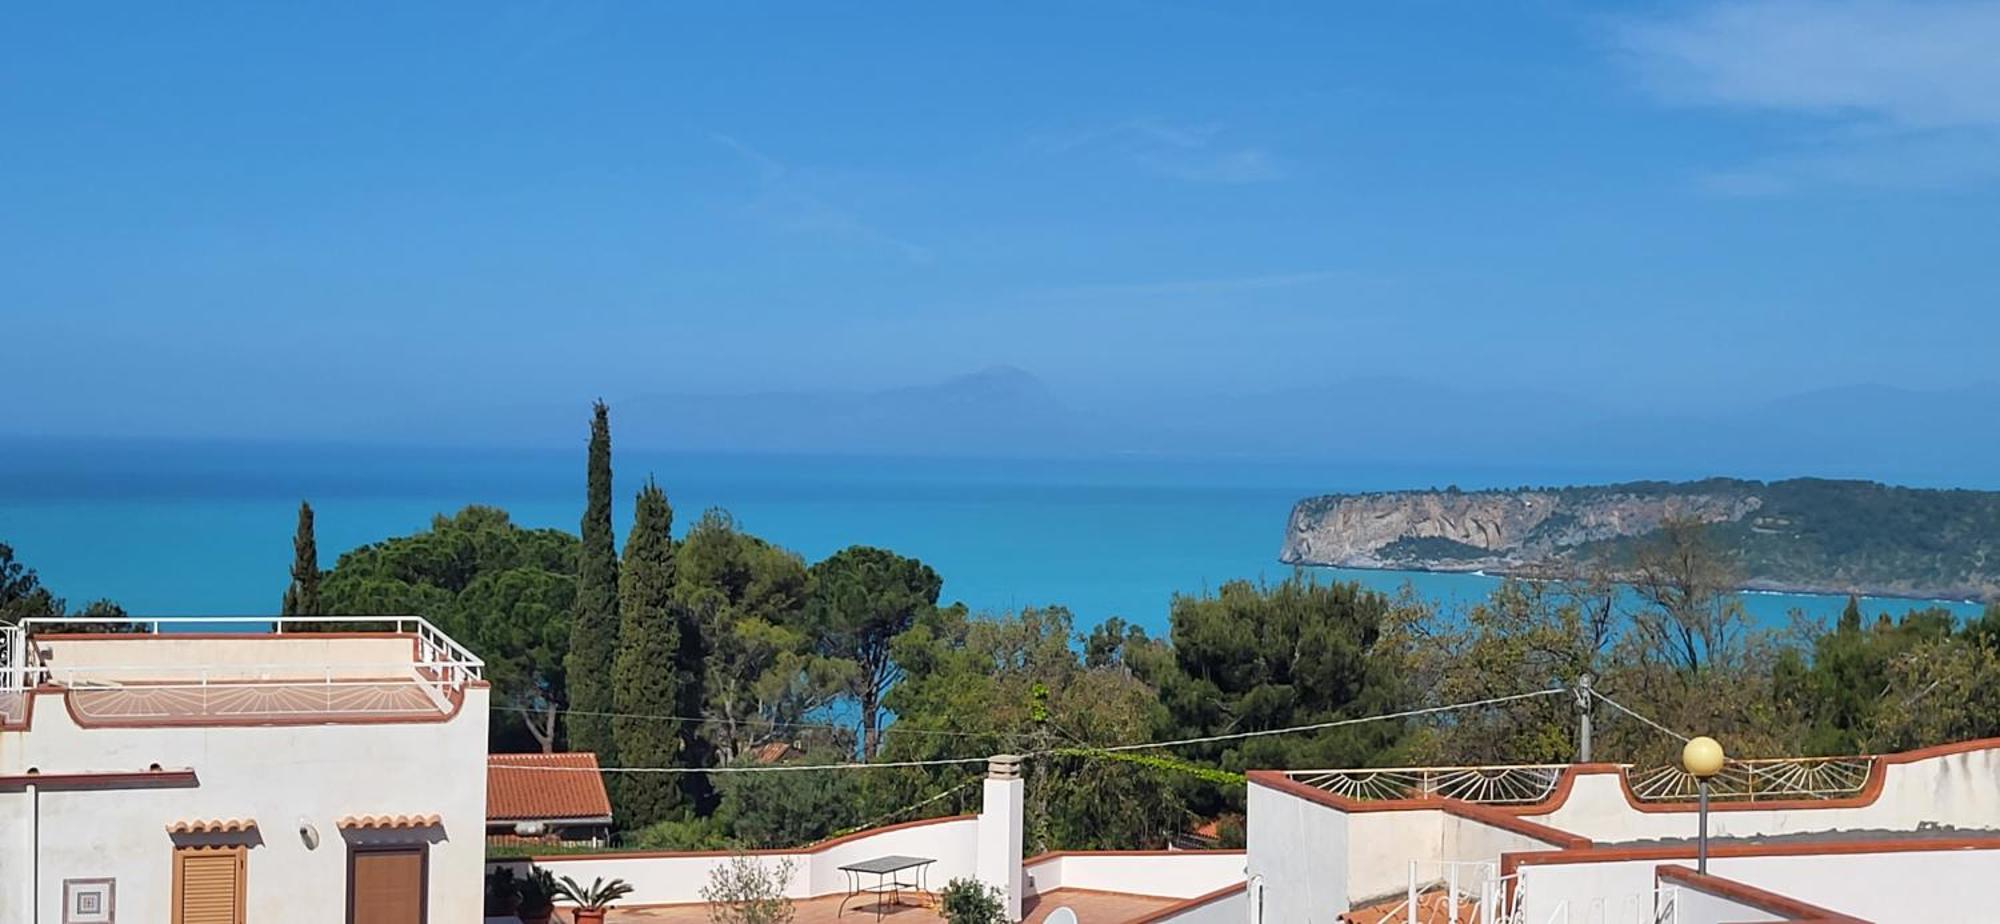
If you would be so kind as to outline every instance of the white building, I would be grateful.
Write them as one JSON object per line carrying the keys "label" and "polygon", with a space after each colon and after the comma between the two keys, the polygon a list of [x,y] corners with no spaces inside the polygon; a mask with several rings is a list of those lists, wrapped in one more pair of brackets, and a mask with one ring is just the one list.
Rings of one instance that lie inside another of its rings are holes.
{"label": "white building", "polygon": [[1774,921],[1901,922],[1999,920],[1984,889],[2000,877],[2000,738],[1888,755],[1733,762],[1714,783],[1708,874],[1697,873],[1698,810],[1691,779],[1674,767],[1644,771],[1608,764],[1251,773],[1249,790],[1248,855],[1250,921],[1325,924],[1340,920],[1539,924],[1707,924]]}
{"label": "white building", "polygon": [[[1631,924],[1815,921],[1830,924],[1999,920],[1983,890],[2000,878],[2000,738],[1890,755],[1732,762],[1714,784],[1709,870],[1697,872],[1697,811],[1691,779],[1675,768],[1643,770],[1612,764],[1252,772],[1248,781],[1247,851],[1108,851],[1049,854],[1019,860],[1020,794],[1011,770],[995,765],[981,814],[894,825],[760,857],[793,870],[787,893],[801,902],[802,920],[837,920],[837,904],[853,886],[841,868],[885,856],[931,859],[930,885],[958,876],[978,878],[1008,892],[1010,911],[1033,923],[1068,905],[1084,924]],[[710,853],[605,853],[536,858],[535,863],[567,876],[623,876],[638,888],[627,904],[653,906],[642,920],[667,924],[705,921],[698,891],[725,855]]]}
{"label": "white building", "polygon": [[[834,921],[879,880],[854,871],[896,866],[932,890],[954,877],[977,878],[1004,891],[1010,912],[1034,923],[1067,906],[1086,924],[1374,924],[1571,924],[1996,920],[1983,887],[2000,879],[2000,739],[1890,755],[1734,762],[1717,782],[1708,872],[1696,870],[1697,811],[1685,773],[1602,764],[1252,772],[1247,782],[1247,850],[1065,852],[1022,858],[1023,798],[1018,759],[992,760],[980,814],[897,823],[786,851],[758,851],[758,860],[790,868],[785,893],[801,902],[801,920]],[[0,630],[0,924],[467,924],[480,919],[486,834],[488,693],[478,660],[420,619],[338,625],[231,626],[258,631],[159,631],[174,620],[43,623]],[[612,851],[522,859],[566,877],[623,877],[636,888],[621,907],[652,906],[638,921],[706,921],[700,894],[726,853]],[[507,773],[589,772],[590,768],[500,754],[490,762]]]}
{"label": "white building", "polygon": [[479,920],[484,852],[485,771],[489,702],[479,660],[422,620],[318,620],[313,627],[369,631],[298,631],[304,627],[258,619],[243,625],[173,625],[180,620],[64,620],[0,630],[0,924],[343,924],[457,924]]}

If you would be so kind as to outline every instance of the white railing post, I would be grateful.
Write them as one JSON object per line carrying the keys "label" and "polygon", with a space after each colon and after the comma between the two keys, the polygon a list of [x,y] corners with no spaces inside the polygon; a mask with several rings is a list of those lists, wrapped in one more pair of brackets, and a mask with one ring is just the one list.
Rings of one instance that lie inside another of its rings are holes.
{"label": "white railing post", "polygon": [[1409,863],[1409,873],[1407,886],[1406,913],[1406,924],[1417,924],[1418,890],[1418,861],[1412,859]]}
{"label": "white railing post", "polygon": [[1448,904],[1448,918],[1449,924],[1459,924],[1459,904],[1458,900],[1459,882],[1459,864],[1454,862],[1448,868],[1446,899]]}

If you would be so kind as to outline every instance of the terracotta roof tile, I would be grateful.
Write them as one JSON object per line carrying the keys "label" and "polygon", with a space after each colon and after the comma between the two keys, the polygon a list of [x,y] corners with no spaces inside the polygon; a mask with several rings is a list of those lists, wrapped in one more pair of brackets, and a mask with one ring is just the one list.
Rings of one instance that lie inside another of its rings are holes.
{"label": "terracotta roof tile", "polygon": [[342,829],[394,829],[428,827],[434,827],[441,823],[441,817],[435,813],[415,815],[375,815],[345,816],[338,821],[338,827]]}
{"label": "terracotta roof tile", "polygon": [[594,772],[598,767],[596,755],[588,751],[550,754],[490,754],[487,782],[487,817],[490,822],[610,818],[612,813],[601,774]]}
{"label": "terracotta roof tile", "polygon": [[228,818],[230,819],[203,819],[181,820],[167,826],[169,834],[198,834],[235,833],[253,829],[257,826],[254,820],[248,819]]}

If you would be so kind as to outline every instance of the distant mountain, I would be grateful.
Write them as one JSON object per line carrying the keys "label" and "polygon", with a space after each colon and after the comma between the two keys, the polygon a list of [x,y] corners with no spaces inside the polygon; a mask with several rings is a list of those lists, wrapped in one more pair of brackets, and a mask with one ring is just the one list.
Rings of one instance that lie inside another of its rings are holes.
{"label": "distant mountain", "polygon": [[1626,561],[1632,542],[1655,533],[1668,518],[1700,520],[1742,568],[1747,588],[1806,592],[2000,600],[2000,492],[1898,488],[1870,482],[1804,479],[1770,482],[1717,478],[1685,483],[1644,482],[1596,486],[1475,491],[1413,491],[1328,495],[1300,500],[1291,514],[1280,556],[1284,562],[1351,567],[1516,573],[1560,560]]}
{"label": "distant mountain", "polygon": [[[1867,384],[1817,390],[1675,414],[1633,412],[1587,392],[1485,387],[1466,377],[1440,381],[1395,377],[1353,378],[1321,386],[1228,394],[1141,393],[1074,401],[1023,369],[1000,366],[931,383],[874,390],[801,389],[745,393],[659,393],[609,396],[618,445],[643,449],[980,456],[1166,455],[1313,460],[1352,466],[1409,467],[1469,486],[1520,482],[1524,472],[1565,479],[1692,478],[1720,469],[1773,480],[1804,475],[1871,479],[1914,485],[2000,487],[2000,384],[1929,391]],[[570,446],[582,441],[587,410],[579,403],[454,414],[428,413],[383,434],[446,443]]]}
{"label": "distant mountain", "polygon": [[614,407],[614,420],[620,437],[634,444],[687,449],[968,454],[1060,454],[1081,429],[1078,418],[1041,381],[1025,371],[1009,367],[995,367],[932,384],[873,391],[803,391],[734,395],[654,395],[619,400]]}

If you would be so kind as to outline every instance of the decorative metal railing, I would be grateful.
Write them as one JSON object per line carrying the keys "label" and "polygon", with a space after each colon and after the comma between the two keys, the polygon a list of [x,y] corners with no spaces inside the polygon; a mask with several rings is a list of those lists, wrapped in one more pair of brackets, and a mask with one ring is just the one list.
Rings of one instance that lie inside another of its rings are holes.
{"label": "decorative metal railing", "polygon": [[[1875,758],[1868,756],[1788,758],[1727,761],[1722,771],[1710,781],[1710,799],[1741,802],[1829,799],[1857,794],[1865,788],[1873,772]],[[1678,766],[1664,766],[1641,772],[1627,771],[1628,786],[1634,797],[1643,802],[1683,802],[1698,798],[1698,781]]]}
{"label": "decorative metal railing", "polygon": [[1567,766],[1560,763],[1492,766],[1356,769],[1291,771],[1287,774],[1294,780],[1347,798],[1365,800],[1448,798],[1491,804],[1524,804],[1542,801],[1550,795]]}
{"label": "decorative metal railing", "polygon": [[22,628],[10,625],[0,625],[0,690],[22,690],[25,685],[24,657],[26,648]]}
{"label": "decorative metal railing", "polygon": [[1653,902],[1653,924],[1679,924],[1678,908],[1679,888],[1675,886],[1657,888],[1652,894]]}
{"label": "decorative metal railing", "polygon": [[[306,618],[224,617],[26,619],[7,641],[7,656],[17,664],[6,676],[28,686],[46,682],[67,688],[79,716],[97,719],[149,719],[188,716],[281,717],[331,713],[396,716],[431,714],[450,710],[452,697],[483,674],[483,661],[431,624],[418,617],[320,616]],[[61,629],[43,636],[55,642],[63,633],[89,630],[152,633],[171,638],[175,629],[306,635],[313,632],[373,630],[409,635],[414,641],[413,656],[404,660],[370,662],[336,659],[302,662],[292,661],[160,664],[66,664],[42,660],[33,640],[44,627]]]}
{"label": "decorative metal railing", "polygon": [[11,625],[0,625],[0,723],[17,723],[25,721],[27,676],[24,661],[26,646],[22,629]]}
{"label": "decorative metal railing", "polygon": [[[1292,779],[1346,798],[1368,801],[1434,798],[1448,798],[1487,804],[1512,805],[1533,804],[1550,797],[1568,766],[1561,763],[1487,766],[1378,768],[1288,771]],[[1711,800],[1743,802],[1830,799],[1857,794],[1867,786],[1876,758],[1868,756],[1730,760],[1710,784]],[[1622,767],[1632,797],[1642,802],[1662,803],[1692,801],[1698,794],[1697,780],[1676,765],[1642,770]]]}

